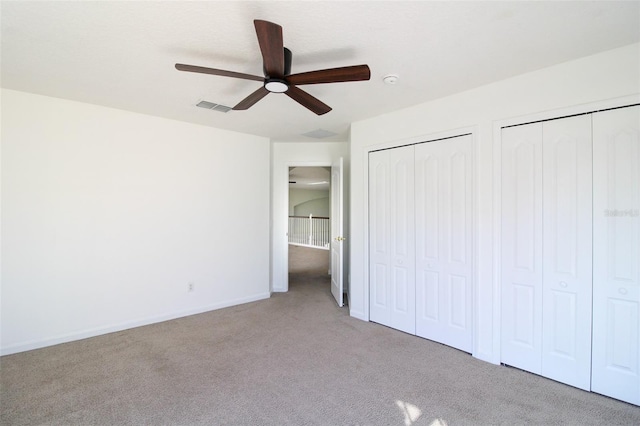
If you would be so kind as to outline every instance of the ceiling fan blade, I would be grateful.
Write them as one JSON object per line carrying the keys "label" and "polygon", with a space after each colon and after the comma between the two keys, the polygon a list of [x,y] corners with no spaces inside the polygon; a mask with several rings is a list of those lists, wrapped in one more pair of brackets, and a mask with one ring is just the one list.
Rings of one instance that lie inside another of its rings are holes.
{"label": "ceiling fan blade", "polygon": [[252,75],[217,69],[183,64],[175,64],[175,68],[180,71],[194,72],[199,73],[207,74],[230,77],[259,81],[264,81],[264,78],[262,77]]}
{"label": "ceiling fan blade", "polygon": [[262,86],[244,99],[235,106],[234,105],[233,110],[246,110],[248,109],[268,94],[271,93]]}
{"label": "ceiling fan blade", "polygon": [[356,66],[351,66],[328,69],[314,71],[295,74],[286,77],[286,80],[291,84],[298,85],[311,84],[328,83],[370,80],[370,68],[366,65],[358,65]]}
{"label": "ceiling fan blade", "polygon": [[264,69],[267,75],[272,78],[283,78],[285,69],[284,58],[284,50],[282,30],[281,26],[267,21],[259,20],[254,20],[254,24],[259,44],[263,58]]}
{"label": "ceiling fan blade", "polygon": [[288,96],[316,114],[321,115],[329,112],[332,108],[322,102],[316,98],[304,91],[292,85],[291,85],[285,93]]}

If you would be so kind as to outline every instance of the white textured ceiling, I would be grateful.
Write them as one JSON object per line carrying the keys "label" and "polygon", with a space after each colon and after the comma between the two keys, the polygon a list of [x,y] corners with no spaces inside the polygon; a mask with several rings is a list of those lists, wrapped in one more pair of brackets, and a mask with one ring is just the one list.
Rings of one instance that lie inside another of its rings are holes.
{"label": "white textured ceiling", "polygon": [[327,191],[330,189],[331,169],[330,167],[289,167],[289,189],[300,189],[322,191]]}
{"label": "white textured ceiling", "polygon": [[[338,134],[325,140],[346,140],[350,123],[537,69],[640,41],[640,1],[487,2],[381,1],[334,2],[324,1],[257,1],[25,2],[1,1],[1,84],[6,88],[96,104],[272,138],[277,141],[317,141],[301,134],[321,129]],[[260,82],[175,71],[175,62],[262,75],[262,62],[252,19],[265,19],[282,25],[285,46],[293,51],[292,73],[350,65],[367,64],[371,67],[371,81],[306,86],[302,88],[334,108],[326,116],[316,116],[283,94],[271,94],[246,111],[217,112],[194,107],[200,99],[232,106],[259,87]],[[401,77],[395,86],[384,85],[382,76],[395,73]]]}

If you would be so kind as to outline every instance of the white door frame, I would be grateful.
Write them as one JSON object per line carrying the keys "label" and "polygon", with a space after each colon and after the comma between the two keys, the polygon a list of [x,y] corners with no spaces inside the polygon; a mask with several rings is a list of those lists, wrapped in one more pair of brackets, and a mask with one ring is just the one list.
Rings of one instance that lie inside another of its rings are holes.
{"label": "white door frame", "polygon": [[[281,267],[281,272],[280,276],[284,277],[283,286],[274,291],[287,292],[289,288],[288,275],[288,238],[286,231],[288,228],[288,217],[285,216],[281,218],[277,217],[272,218],[276,221],[282,220],[284,223],[284,228],[285,232],[283,236],[274,235],[273,239],[279,239],[284,242],[284,253],[279,253],[282,260],[281,262],[276,263],[275,267]],[[331,168],[332,164],[331,161],[325,161],[319,162],[313,161],[309,162],[293,161],[291,162],[287,162],[281,167],[284,167],[286,171],[286,180],[282,180],[281,184],[285,185],[287,189],[284,193],[284,204],[286,207],[285,211],[289,212],[289,169],[292,167],[327,167]],[[274,257],[278,255],[278,253],[274,253]]]}

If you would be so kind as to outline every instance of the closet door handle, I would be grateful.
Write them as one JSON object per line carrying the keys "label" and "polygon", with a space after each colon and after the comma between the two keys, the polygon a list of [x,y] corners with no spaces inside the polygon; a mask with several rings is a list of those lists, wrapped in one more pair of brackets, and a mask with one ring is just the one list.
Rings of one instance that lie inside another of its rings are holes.
{"label": "closet door handle", "polygon": [[560,287],[563,288],[567,288],[568,284],[566,282],[562,281],[559,284]]}
{"label": "closet door handle", "polygon": [[626,288],[622,287],[620,288],[619,288],[618,292],[622,295],[626,295],[628,292]]}

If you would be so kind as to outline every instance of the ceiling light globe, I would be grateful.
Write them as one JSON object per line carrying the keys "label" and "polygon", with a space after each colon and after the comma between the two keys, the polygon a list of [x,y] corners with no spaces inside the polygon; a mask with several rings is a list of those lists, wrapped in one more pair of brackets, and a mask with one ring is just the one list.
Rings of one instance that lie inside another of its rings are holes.
{"label": "ceiling light globe", "polygon": [[283,93],[287,91],[289,87],[284,81],[280,80],[270,80],[265,83],[264,87],[270,92],[277,93]]}

